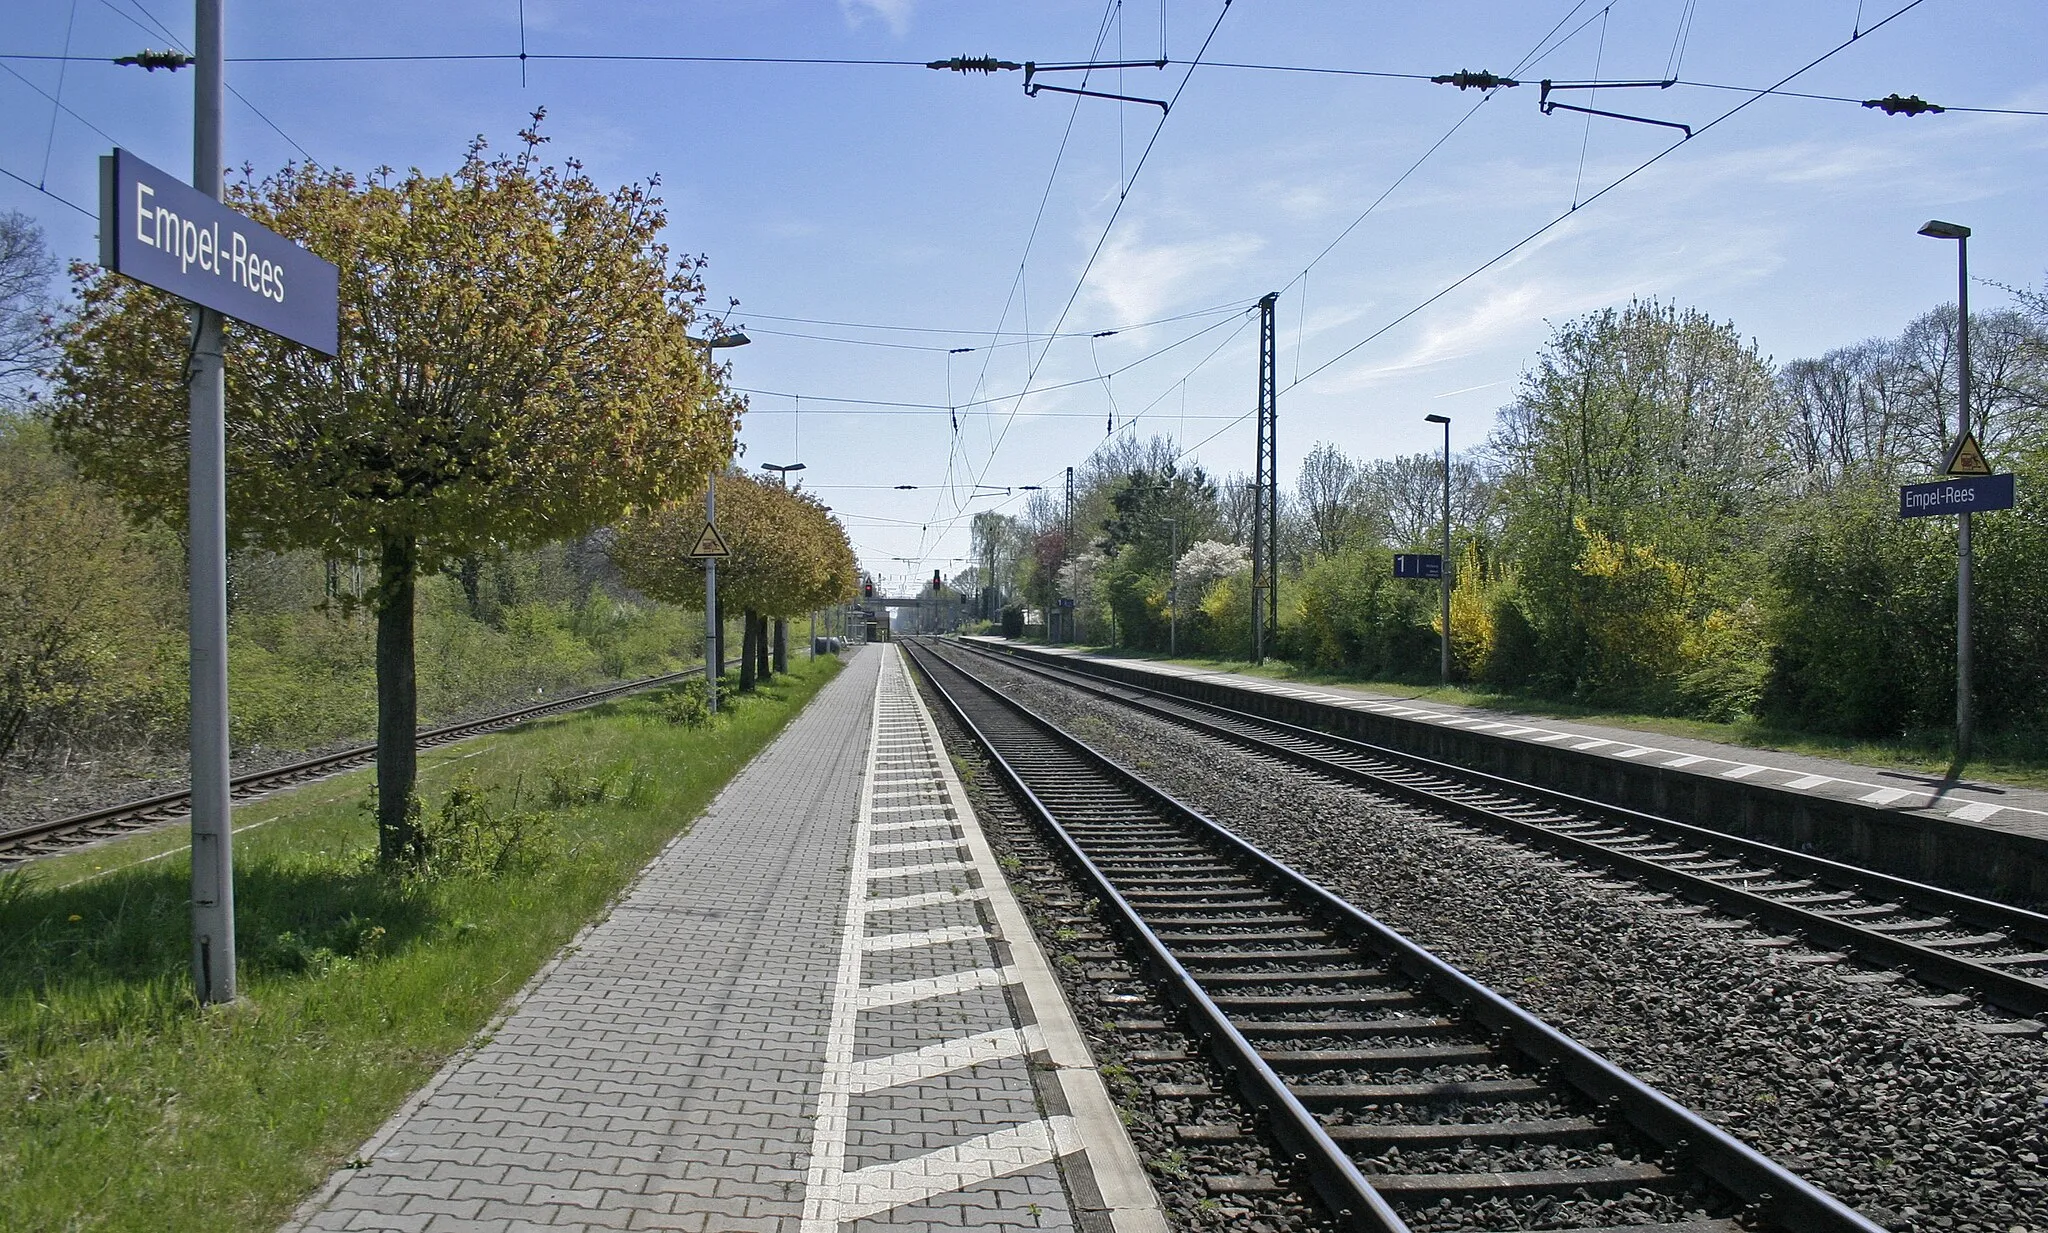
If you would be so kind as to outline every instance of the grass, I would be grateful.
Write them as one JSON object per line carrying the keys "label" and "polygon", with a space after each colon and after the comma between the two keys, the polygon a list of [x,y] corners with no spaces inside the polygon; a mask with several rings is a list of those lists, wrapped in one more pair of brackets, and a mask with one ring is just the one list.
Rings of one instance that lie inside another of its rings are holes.
{"label": "grass", "polygon": [[[1170,662],[1186,666],[1306,684],[1343,685],[1395,698],[1481,708],[1529,716],[1566,719],[1762,750],[1774,750],[1880,768],[1909,770],[1940,778],[1950,773],[1954,749],[1947,733],[1921,734],[1886,740],[1868,740],[1780,728],[1751,719],[1727,723],[1619,710],[1524,694],[1490,692],[1401,681],[1374,680],[1305,669],[1273,658],[1260,665],[1236,660],[1165,656],[1127,647],[1077,647],[1088,653]],[[2023,738],[1980,734],[1968,778],[2048,790],[2048,761],[2038,743]]]}
{"label": "grass", "polygon": [[365,771],[244,806],[237,813],[236,892],[242,999],[232,1007],[198,1011],[187,981],[189,861],[176,828],[38,862],[29,873],[0,879],[0,1228],[14,1230],[272,1229],[450,1056],[471,1041],[530,976],[591,920],[839,668],[824,657],[729,705],[715,722],[693,729],[668,722],[660,695],[637,696],[422,756],[421,794],[431,820],[462,836],[471,860],[428,876],[397,877],[376,869]]}

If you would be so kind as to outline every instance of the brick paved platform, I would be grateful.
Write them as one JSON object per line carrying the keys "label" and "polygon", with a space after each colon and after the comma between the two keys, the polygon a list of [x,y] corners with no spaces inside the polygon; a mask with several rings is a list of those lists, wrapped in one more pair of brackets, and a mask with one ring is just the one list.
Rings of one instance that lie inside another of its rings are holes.
{"label": "brick paved platform", "polygon": [[1165,1222],[1050,972],[1003,880],[894,646],[868,646],[648,869],[612,912],[541,972],[479,1045],[452,1062],[359,1152],[365,1166],[340,1172],[295,1215],[290,1230],[686,1229],[804,1232],[1015,1229],[1163,1233]]}

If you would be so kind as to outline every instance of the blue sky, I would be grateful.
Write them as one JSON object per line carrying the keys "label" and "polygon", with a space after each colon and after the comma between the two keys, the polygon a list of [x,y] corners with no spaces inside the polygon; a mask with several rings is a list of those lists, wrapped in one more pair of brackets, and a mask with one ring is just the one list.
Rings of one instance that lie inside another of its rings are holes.
{"label": "blue sky", "polygon": [[[298,156],[349,167],[451,167],[474,134],[506,145],[531,109],[545,105],[555,154],[578,156],[605,183],[661,175],[673,248],[707,255],[714,304],[734,296],[754,345],[727,354],[754,407],[743,428],[748,463],[791,462],[846,521],[866,565],[886,576],[954,572],[974,510],[1022,506],[992,490],[1053,481],[1115,433],[1173,434],[1214,474],[1250,469],[1257,297],[1278,289],[1282,477],[1319,440],[1366,458],[1433,448],[1425,413],[1451,414],[1456,448],[1479,444],[1554,321],[1652,295],[1708,310],[1783,361],[1892,331],[1953,293],[1954,247],[1913,235],[1930,216],[1970,224],[1974,275],[2034,287],[2048,270],[2048,116],[1969,112],[1895,118],[1848,103],[1770,96],[1705,129],[1750,94],[1706,86],[1765,87],[1909,4],[1909,0],[1468,0],[1421,5],[1355,0],[1040,0],[1008,4],[899,0],[725,0],[719,3],[524,3],[523,38],[534,55],[666,55],[916,61],[966,54],[1048,62],[1157,58],[1164,35],[1170,68],[1095,72],[1089,88],[1177,101],[1169,115],[1149,105],[1022,93],[1019,73],[972,77],[895,64],[746,64],[528,59],[521,82],[519,1],[228,3],[230,57],[480,55],[500,59],[231,63],[228,159],[265,171]],[[0,59],[0,168],[90,209],[97,155],[117,142],[166,169],[189,169],[190,78],[79,61]],[[2048,111],[2048,8],[2034,0],[1925,0],[1784,87],[1855,99],[1910,93],[1950,106]],[[190,38],[190,0],[8,0],[0,53],[107,57]],[[1616,189],[1586,200],[1680,138],[1669,128],[1539,110],[1537,80],[1661,80],[1701,84],[1557,96],[1703,130]],[[94,253],[94,220],[3,176],[0,206],[36,216],[63,257]],[[1481,68],[1528,81],[1490,96],[1400,77],[1275,71],[1230,64],[1426,75]],[[1431,298],[1561,214],[1564,221],[1431,303]],[[1979,284],[1972,306],[1997,308],[2007,297]]]}

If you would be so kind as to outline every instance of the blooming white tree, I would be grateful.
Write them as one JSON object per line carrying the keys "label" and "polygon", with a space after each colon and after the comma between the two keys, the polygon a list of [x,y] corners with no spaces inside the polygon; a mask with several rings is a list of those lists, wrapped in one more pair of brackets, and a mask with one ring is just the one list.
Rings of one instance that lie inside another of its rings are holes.
{"label": "blooming white tree", "polygon": [[1251,569],[1249,552],[1241,546],[1212,540],[1204,540],[1193,544],[1174,564],[1174,581],[1182,604],[1191,606],[1199,604],[1209,588],[1218,580]]}
{"label": "blooming white tree", "polygon": [[1061,596],[1073,599],[1077,626],[1081,629],[1100,629],[1107,624],[1106,612],[1098,594],[1098,579],[1102,569],[1107,563],[1107,557],[1099,551],[1088,551],[1073,557],[1058,571]]}

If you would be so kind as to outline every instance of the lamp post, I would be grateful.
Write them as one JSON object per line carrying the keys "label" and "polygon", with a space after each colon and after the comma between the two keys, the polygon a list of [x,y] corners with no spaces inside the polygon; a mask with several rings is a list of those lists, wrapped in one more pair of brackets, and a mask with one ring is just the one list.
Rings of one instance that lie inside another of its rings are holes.
{"label": "lamp post", "polygon": [[1449,685],[1451,624],[1450,517],[1450,417],[1430,413],[1425,421],[1443,425],[1442,476],[1442,567],[1440,571],[1441,613],[1441,678],[1443,684]]}
{"label": "lamp post", "polygon": [[[723,629],[717,612],[716,557],[706,557],[706,609],[707,637],[705,649],[708,710],[715,715],[718,710],[718,683],[723,671]],[[690,342],[703,348],[707,372],[711,367],[713,350],[748,345],[751,341],[743,332],[706,339],[690,338]],[[705,514],[708,525],[715,526],[715,489],[716,471],[716,467],[707,478]]]}
{"label": "lamp post", "polygon": [[[1956,754],[1958,767],[1970,758],[1973,742],[1972,667],[1973,645],[1971,622],[1972,570],[1972,515],[1961,511],[1958,524]],[[1967,243],[1970,227],[1931,219],[1917,233],[1931,238],[1956,240],[1958,261],[1958,403],[1956,440],[1959,446],[1970,430],[1970,372]]]}
{"label": "lamp post", "polygon": [[787,465],[767,463],[759,464],[762,470],[778,473],[779,478],[784,488],[788,486],[787,473],[806,469],[806,464],[799,462]]}

